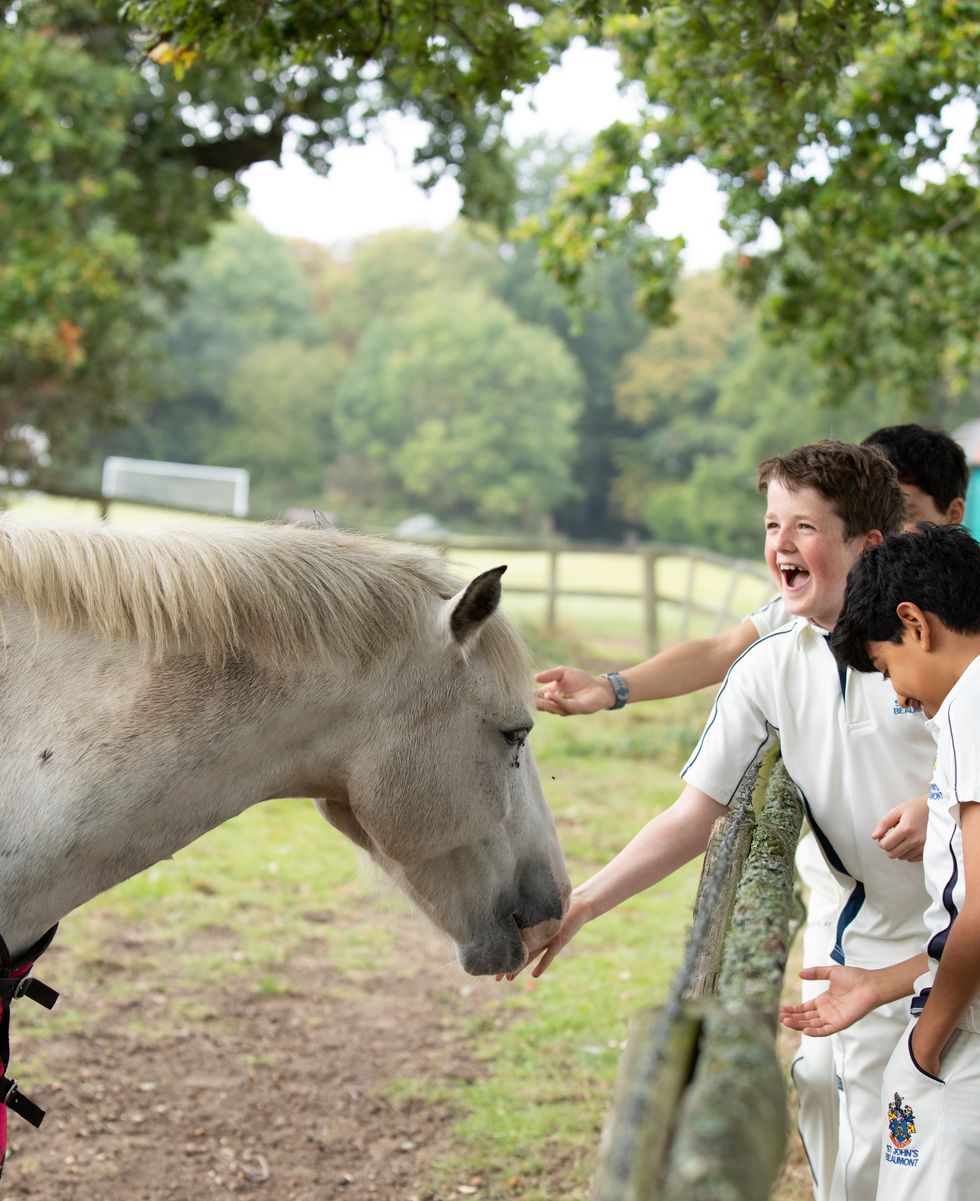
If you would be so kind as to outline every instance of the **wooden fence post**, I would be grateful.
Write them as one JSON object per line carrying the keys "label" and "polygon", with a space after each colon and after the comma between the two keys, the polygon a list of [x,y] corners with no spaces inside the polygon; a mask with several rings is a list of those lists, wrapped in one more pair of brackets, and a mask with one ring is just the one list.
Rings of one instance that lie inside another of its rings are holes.
{"label": "wooden fence post", "polygon": [[716,1002],[707,1013],[699,1049],[697,1070],[677,1118],[677,1137],[672,1146],[664,1201],[767,1201],[785,1152],[788,1125],[784,1076],[775,1045],[779,1001],[792,932],[794,856],[802,819],[800,801],[780,762],[773,767],[765,801],[742,876],[726,940]]}
{"label": "wooden fence post", "polygon": [[725,591],[724,596],[718,607],[715,624],[714,633],[721,632],[731,621],[730,615],[733,610],[737,586],[743,572],[743,565],[742,561],[737,561],[733,566],[730,572],[728,585]]}
{"label": "wooden fence post", "polygon": [[647,545],[642,552],[642,562],[645,642],[648,656],[653,656],[660,648],[658,604],[656,581],[656,551]]}
{"label": "wooden fence post", "polygon": [[[675,1115],[695,1069],[702,1020],[699,1005],[691,1000],[703,996],[706,981],[713,981],[720,970],[722,945],[717,931],[724,933],[736,886],[748,851],[756,813],[752,798],[758,777],[753,772],[743,783],[731,805],[729,817],[715,824],[695,902],[695,914],[684,963],[676,976],[666,1007],[661,1011],[647,1009],[634,1017],[621,1064],[612,1108],[602,1140],[593,1201],[652,1201],[661,1195]],[[709,943],[712,951],[708,960],[704,950]],[[724,911],[724,921],[719,921],[719,908]]]}
{"label": "wooden fence post", "polygon": [[644,1011],[634,1021],[621,1065],[613,1107],[601,1142],[594,1201],[766,1201],[783,1156],[786,1137],[785,1087],[774,1038],[780,990],[792,931],[794,854],[802,817],[799,799],[773,748],[759,772],[746,780],[732,803],[730,816],[715,827],[703,870],[687,952],[663,1013]]}
{"label": "wooden fence post", "polygon": [[688,562],[688,570],[683,604],[681,628],[678,640],[682,642],[689,638],[690,622],[694,607],[696,569],[698,560],[696,553],[692,548],[688,548],[687,554]]}
{"label": "wooden fence post", "polygon": [[546,615],[545,628],[550,633],[554,633],[557,628],[558,567],[559,550],[555,547],[549,547],[548,553]]}

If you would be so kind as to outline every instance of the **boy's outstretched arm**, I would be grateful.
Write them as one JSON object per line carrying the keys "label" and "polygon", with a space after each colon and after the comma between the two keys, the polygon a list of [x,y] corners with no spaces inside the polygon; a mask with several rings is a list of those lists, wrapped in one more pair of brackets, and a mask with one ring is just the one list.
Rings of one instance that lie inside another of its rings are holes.
{"label": "boy's outstretched arm", "polygon": [[573,891],[567,913],[557,934],[545,946],[529,948],[528,964],[538,959],[531,974],[538,978],[584,924],[669,875],[705,850],[714,822],[727,813],[727,808],[693,786],[687,784],[676,801],[666,810],[646,824],[629,843],[607,864]]}
{"label": "boy's outstretched arm", "polygon": [[964,902],[950,930],[927,1002],[912,1034],[911,1048],[918,1066],[928,1073],[939,1077],[943,1051],[964,1012],[980,993],[980,803],[960,802],[960,808],[965,884]]}
{"label": "boy's outstretched arm", "polygon": [[[758,631],[749,619],[713,637],[685,642],[668,648],[644,662],[619,672],[629,687],[630,703],[684,695],[721,682],[734,660],[758,639]],[[609,680],[578,668],[561,665],[538,673],[535,678],[542,686],[535,695],[537,709],[562,716],[587,714],[610,708],[616,699]]]}

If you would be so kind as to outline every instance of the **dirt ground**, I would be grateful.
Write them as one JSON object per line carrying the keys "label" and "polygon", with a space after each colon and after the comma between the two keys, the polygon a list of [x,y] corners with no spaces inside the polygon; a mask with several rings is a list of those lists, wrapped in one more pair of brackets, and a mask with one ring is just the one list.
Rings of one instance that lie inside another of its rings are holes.
{"label": "dirt ground", "polygon": [[[398,918],[399,954],[355,981],[337,978],[315,940],[292,960],[275,992],[234,977],[206,991],[201,1020],[173,1017],[171,999],[180,993],[179,971],[135,983],[111,1000],[90,987],[82,997],[67,989],[58,1004],[85,1012],[78,1032],[36,1040],[30,1029],[17,1029],[24,1001],[14,1010],[13,1066],[32,1064],[37,1081],[29,1094],[49,1112],[39,1132],[10,1115],[11,1148],[0,1193],[36,1201],[197,1201],[232,1196],[298,1201],[452,1201],[487,1193],[478,1163],[442,1192],[433,1189],[432,1161],[453,1150],[453,1112],[439,1104],[391,1101],[388,1086],[400,1078],[454,1081],[488,1070],[476,1060],[464,1036],[464,1023],[489,1003],[488,985],[471,985],[457,973],[439,979],[421,968],[432,946],[414,918]],[[795,1138],[774,1201],[804,1201],[810,1195],[805,1166]],[[96,966],[119,993],[126,959],[159,952],[129,931],[117,943],[121,961]],[[37,974],[63,989],[70,961],[56,941]],[[571,1192],[559,1166],[544,1187],[557,1201]]]}
{"label": "dirt ground", "polygon": [[[48,1113],[38,1132],[10,1115],[11,1148],[1,1187],[7,1196],[44,1201],[185,1201],[240,1195],[288,1201],[445,1201],[429,1184],[428,1166],[435,1155],[451,1149],[453,1113],[434,1104],[395,1104],[386,1098],[387,1085],[398,1078],[455,1079],[480,1071],[464,1042],[461,1020],[486,1003],[486,990],[467,987],[464,976],[439,981],[410,965],[426,936],[405,919],[397,970],[384,966],[358,983],[337,979],[314,946],[291,962],[278,991],[267,993],[232,978],[206,995],[214,1021],[168,1023],[168,996],[151,990],[108,1002],[95,993],[85,997],[63,996],[58,1005],[85,1006],[84,1032],[44,1040],[43,1049],[19,1032],[14,1010],[13,1069],[40,1051],[46,1084],[29,1091]],[[57,942],[36,974],[60,987]],[[460,1178],[453,1199],[479,1192],[480,1178]],[[133,1034],[128,1017],[139,1006],[147,1034]],[[179,988],[179,973],[156,981],[156,987]]]}

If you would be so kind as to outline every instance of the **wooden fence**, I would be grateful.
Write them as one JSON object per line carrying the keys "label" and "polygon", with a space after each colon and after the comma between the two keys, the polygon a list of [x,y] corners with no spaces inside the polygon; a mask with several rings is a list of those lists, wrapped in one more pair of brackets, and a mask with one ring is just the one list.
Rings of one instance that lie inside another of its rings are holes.
{"label": "wooden fence", "polygon": [[[760,563],[730,557],[704,549],[653,542],[637,542],[618,545],[550,540],[504,540],[453,535],[451,543],[430,542],[437,551],[470,550],[543,555],[545,560],[544,581],[539,585],[521,584],[508,581],[507,592],[541,597],[544,602],[544,629],[554,633],[560,626],[562,601],[573,598],[597,601],[634,601],[642,608],[643,643],[647,654],[652,655],[664,644],[661,615],[665,608],[679,610],[679,621],[671,633],[670,641],[684,641],[692,636],[694,620],[700,618],[702,632],[717,633],[745,616],[747,608],[738,604],[739,587],[748,579],[758,585],[753,591],[761,605],[774,590],[768,571]],[[602,556],[635,556],[640,564],[640,587],[635,591],[593,588],[571,588],[560,585],[560,570],[563,557],[586,554]],[[114,503],[160,509],[160,503],[128,499],[115,501],[97,492],[68,491],[46,486],[45,495],[92,503],[100,517],[107,519]],[[685,560],[684,581],[678,596],[663,590],[657,567],[666,560]],[[706,566],[722,569],[726,576],[716,595],[704,600],[705,589],[698,587],[698,570]],[[277,515],[254,515],[246,520],[282,520]]]}
{"label": "wooden fence", "polygon": [[784,1156],[788,1127],[784,1075],[776,1051],[777,1014],[789,946],[803,913],[794,894],[794,856],[803,816],[797,793],[774,750],[739,791],[728,816],[717,824],[705,858],[685,960],[663,1010],[645,1010],[634,1017],[601,1147],[594,1201],[767,1201]]}
{"label": "wooden fence", "polygon": [[[660,616],[663,606],[675,606],[681,611],[676,641],[685,641],[692,635],[692,618],[708,618],[710,633],[719,632],[746,615],[735,604],[739,586],[745,578],[759,582],[759,604],[776,590],[768,571],[758,563],[730,557],[705,549],[651,542],[619,545],[583,543],[474,541],[454,540],[452,546],[494,550],[502,553],[535,551],[546,555],[546,576],[544,584],[539,587],[508,583],[507,592],[543,596],[545,603],[545,629],[556,631],[560,625],[559,602],[569,598],[596,600],[630,600],[642,604],[644,644],[648,654],[653,655],[663,644]],[[571,554],[636,556],[641,564],[641,586],[639,591],[600,590],[561,587],[559,580],[560,559]],[[686,561],[685,580],[680,597],[669,595],[658,584],[658,563],[667,559]],[[703,600],[697,586],[698,568],[708,564],[724,570],[728,577],[721,591],[708,602]]]}

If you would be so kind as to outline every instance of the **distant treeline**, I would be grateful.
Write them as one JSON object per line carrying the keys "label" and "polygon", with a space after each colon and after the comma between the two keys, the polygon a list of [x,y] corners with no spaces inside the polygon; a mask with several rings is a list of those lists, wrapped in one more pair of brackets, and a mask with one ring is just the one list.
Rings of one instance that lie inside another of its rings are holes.
{"label": "distant treeline", "polygon": [[821,436],[854,438],[905,415],[871,392],[839,410],[817,407],[820,380],[802,351],[768,344],[716,273],[698,274],[681,283],[676,324],[652,331],[633,310],[628,272],[613,256],[601,262],[588,285],[595,302],[576,315],[536,263],[529,245],[501,243],[462,223],[444,232],[397,231],[365,240],[344,256],[314,244],[278,239],[245,215],[217,229],[207,246],[185,253],[176,276],[184,303],[149,335],[141,393],[127,404],[130,426],[92,439],[80,449],[73,475],[91,485],[105,453],[247,467],[256,507],[268,511],[307,504],[337,513],[344,523],[390,524],[418,510],[434,513],[445,525],[462,530],[539,532],[549,528],[576,538],[619,539],[628,532],[740,554],[756,553],[761,525],[753,468],[766,455]]}

